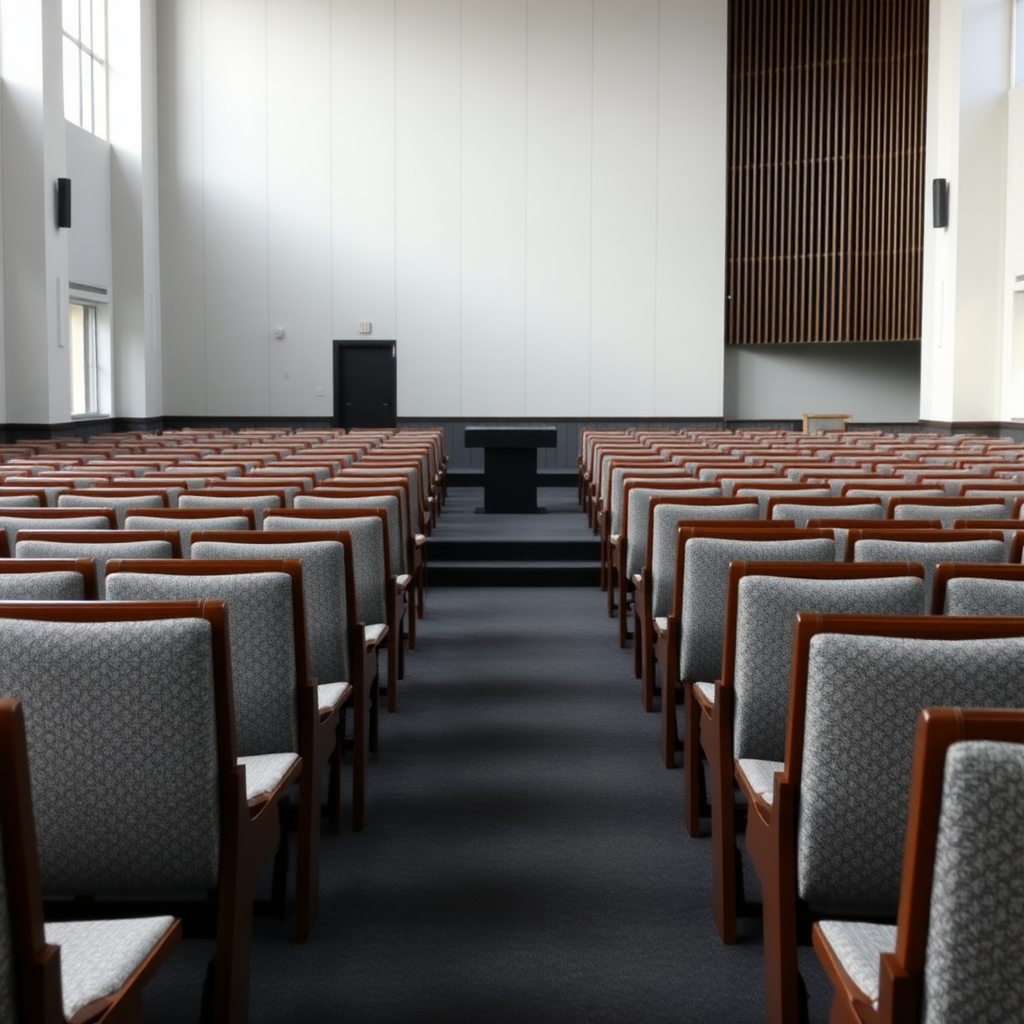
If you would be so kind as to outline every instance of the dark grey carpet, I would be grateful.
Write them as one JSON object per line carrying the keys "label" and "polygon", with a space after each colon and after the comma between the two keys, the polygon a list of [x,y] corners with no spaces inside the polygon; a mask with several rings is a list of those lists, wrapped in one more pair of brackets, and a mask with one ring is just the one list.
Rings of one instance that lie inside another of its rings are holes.
{"label": "dark grey carpet", "polygon": [[[659,766],[657,716],[642,713],[629,651],[619,651],[600,591],[587,589],[439,589],[430,590],[418,648],[408,659],[398,713],[382,719],[380,759],[373,765],[366,831],[323,838],[321,915],[307,944],[293,945],[285,922],[259,918],[255,926],[251,989],[253,1022],[683,1022],[760,1022],[763,984],[759,923],[751,921],[740,944],[727,949],[719,943],[710,912],[710,840],[688,838],[682,825],[681,774]],[[196,1020],[208,941],[184,941],[146,991],[151,1024]],[[814,1023],[827,1020],[829,989],[810,949],[802,950]]]}

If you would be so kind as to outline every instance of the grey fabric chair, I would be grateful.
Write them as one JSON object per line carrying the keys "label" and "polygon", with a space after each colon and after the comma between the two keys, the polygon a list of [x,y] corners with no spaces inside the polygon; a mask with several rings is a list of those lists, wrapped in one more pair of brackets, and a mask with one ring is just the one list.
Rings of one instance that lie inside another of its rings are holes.
{"label": "grey fabric chair", "polygon": [[935,565],[946,561],[992,563],[1003,562],[1006,557],[1004,538],[1000,532],[974,530],[900,531],[898,537],[869,530],[853,529],[848,532],[846,559],[854,561],[908,561],[921,563],[925,569],[925,585],[928,604],[921,608],[924,613],[929,610]]}
{"label": "grey fabric chair", "polygon": [[98,596],[95,566],[91,558],[47,559],[0,559],[0,601],[27,600],[37,601],[50,600],[95,600]]}
{"label": "grey fabric chair", "polygon": [[0,942],[0,1018],[19,1024],[67,1022],[70,1018],[143,1022],[141,990],[181,938],[181,923],[171,916],[101,921],[43,922],[43,903],[23,705],[18,699],[0,698]]}
{"label": "grey fabric chair", "polygon": [[50,531],[42,530],[23,530],[18,533],[15,554],[16,558],[57,558],[84,557],[92,559],[96,568],[97,587],[100,598],[105,596],[105,571],[107,562],[114,558],[181,558],[180,539],[177,531],[77,530]]}
{"label": "grey fabric chair", "polygon": [[352,537],[357,603],[370,637],[378,634],[383,623],[387,628],[382,645],[388,654],[386,692],[388,712],[397,711],[397,682],[404,677],[405,626],[408,620],[408,575],[399,580],[392,571],[388,517],[383,509],[328,509],[290,509],[268,514],[264,521],[264,530],[347,530]]}
{"label": "grey fabric chair", "polygon": [[112,509],[57,509],[48,508],[19,508],[7,514],[0,515],[0,557],[14,556],[17,535],[20,530],[95,530],[116,528],[116,515]]}
{"label": "grey fabric chair", "polygon": [[0,493],[0,507],[40,507],[43,502],[38,494]]}
{"label": "grey fabric chair", "polygon": [[1001,615],[1024,616],[1024,564],[939,563],[934,571],[931,610],[933,614],[992,616]]}
{"label": "grey fabric chair", "polygon": [[842,907],[844,917],[896,918],[915,730],[919,710],[925,707],[1024,708],[1024,686],[1020,670],[1024,654],[1024,619],[938,616],[825,615],[800,613],[797,619],[785,762],[781,772],[764,771],[764,762],[738,760],[735,775],[749,803],[745,844],[762,885],[765,964],[766,1020],[771,1024],[795,1020],[800,1009],[795,926],[799,911],[814,920]]}
{"label": "grey fabric chair", "polygon": [[191,533],[202,529],[255,530],[255,511],[250,508],[227,509],[215,511],[198,508],[132,509],[128,510],[125,519],[125,528],[129,530],[159,530],[178,529],[183,557],[189,559],[191,551]]}
{"label": "grey fabric chair", "polygon": [[[737,914],[749,913],[744,894],[742,867],[735,841],[734,763],[738,759],[763,761],[772,773],[783,768],[794,626],[798,611],[888,614],[917,614],[924,601],[923,568],[919,565],[884,563],[749,562],[733,561],[728,571],[721,677],[713,684],[697,683],[693,696],[701,754],[705,755],[711,806],[714,917],[722,940],[729,945],[735,941]],[[685,790],[687,822],[694,826],[699,803],[699,778],[689,773]]]}
{"label": "grey fabric chair", "polygon": [[62,509],[73,508],[89,508],[94,507],[111,508],[115,511],[118,529],[124,529],[126,514],[129,508],[149,507],[154,508],[168,507],[169,501],[166,493],[142,493],[112,494],[108,488],[103,488],[101,493],[91,493],[90,489],[67,492],[58,497],[57,506]]}
{"label": "grey fabric chair", "polygon": [[[296,757],[255,759],[243,767],[236,758],[225,608],[219,601],[129,604],[99,602],[0,603],[0,693],[21,699],[24,705],[43,894],[91,896],[90,914],[121,917],[133,912],[132,903],[174,900],[176,907],[193,892],[202,905],[214,898],[217,928],[210,995],[214,1020],[246,1020],[248,1015],[250,945],[254,886],[280,839],[278,800],[298,776],[301,765]],[[74,666],[75,686],[65,686],[69,664]]]}
{"label": "grey fabric chair", "polygon": [[[681,700],[684,710],[684,772],[695,779],[699,770],[699,745],[692,683],[715,681],[721,670],[729,563],[733,560],[814,561],[834,560],[834,542],[829,530],[797,530],[761,520],[765,525],[754,530],[745,524],[730,528],[681,524],[677,529],[672,607],[665,619],[656,622],[655,656],[662,675],[661,753],[665,767],[673,767],[680,741],[675,704]],[[692,832],[696,832],[697,808],[693,808],[688,823]]]}
{"label": "grey fabric chair", "polygon": [[288,501],[285,491],[279,489],[251,491],[243,488],[233,489],[217,487],[186,492],[179,498],[178,507],[184,509],[207,509],[245,508],[253,510],[257,529],[261,528],[263,515],[270,509],[287,507]]}
{"label": "grey fabric chair", "polygon": [[[317,765],[314,746],[319,721],[318,696],[309,678],[301,564],[297,559],[199,560],[117,560],[108,562],[107,599],[117,601],[162,601],[216,599],[226,601],[229,616],[231,669],[235,711],[237,751],[242,764],[250,757],[293,753],[302,758],[299,805],[295,939],[305,941],[317,916],[319,883],[320,787],[326,760]],[[283,909],[285,900],[283,871],[275,877],[275,902]]]}
{"label": "grey fabric chair", "polygon": [[1001,500],[994,502],[984,502],[977,499],[964,499],[951,497],[946,499],[919,499],[897,498],[890,502],[888,510],[889,516],[894,519],[920,519],[935,518],[939,519],[944,529],[952,529],[956,520],[968,520],[1009,519],[1009,511]]}
{"label": "grey fabric chair", "polygon": [[862,501],[858,499],[845,499],[831,498],[827,500],[800,498],[793,499],[783,496],[775,496],[769,500],[765,515],[770,519],[791,520],[797,528],[807,527],[810,519],[831,518],[882,520],[885,511],[880,501]]}
{"label": "grey fabric chair", "polygon": [[823,920],[814,924],[813,944],[835,990],[831,1020],[856,1022],[868,1019],[885,1024],[920,1021],[924,1024],[986,1024],[1018,1019],[1024,1000],[1024,978],[1019,968],[1019,952],[1024,935],[1021,916],[1007,910],[1024,902],[1024,879],[1018,867],[1024,858],[1024,713],[1011,711],[982,711],[960,708],[927,708],[918,716],[898,916],[895,926],[865,921]]}
{"label": "grey fabric chair", "polygon": [[798,486],[745,483],[736,482],[736,485],[727,492],[738,497],[757,497],[759,504],[759,514],[761,518],[766,518],[768,505],[771,499],[777,497],[821,497],[828,496],[830,492],[828,487]]}
{"label": "grey fabric chair", "polygon": [[740,521],[748,523],[758,520],[759,507],[755,499],[712,497],[679,497],[670,496],[652,498],[648,503],[644,564],[640,573],[633,576],[634,672],[641,681],[641,698],[645,711],[653,711],[655,688],[654,646],[658,621],[666,618],[670,612],[674,585],[677,527],[679,523],[689,521]]}
{"label": "grey fabric chair", "polygon": [[716,487],[702,487],[694,480],[667,477],[662,479],[631,475],[624,479],[622,489],[622,510],[616,523],[613,509],[612,533],[608,538],[608,569],[607,586],[609,615],[618,614],[619,646],[624,647],[628,638],[627,624],[629,615],[628,607],[634,590],[633,579],[642,572],[646,547],[650,501],[657,497],[678,497],[683,499],[701,497],[721,497],[721,490]]}
{"label": "grey fabric chair", "polygon": [[[302,564],[310,677],[317,681],[321,723],[327,723],[336,711],[337,727],[329,731],[333,742],[328,753],[330,780],[328,804],[333,832],[339,831],[341,818],[341,761],[345,743],[345,708],[353,708],[352,828],[360,831],[365,821],[370,751],[376,747],[378,674],[377,649],[384,636],[369,637],[358,616],[351,536],[345,531],[251,531],[199,531],[192,537],[192,559],[298,558]],[[328,730],[319,729],[320,743]]]}

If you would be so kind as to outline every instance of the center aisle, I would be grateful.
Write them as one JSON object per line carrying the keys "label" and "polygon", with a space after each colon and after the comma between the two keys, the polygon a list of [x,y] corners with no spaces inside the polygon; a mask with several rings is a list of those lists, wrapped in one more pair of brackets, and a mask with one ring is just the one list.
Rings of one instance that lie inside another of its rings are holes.
{"label": "center aisle", "polygon": [[[764,1017],[760,922],[750,922],[736,947],[722,947],[713,924],[710,897],[710,839],[689,839],[682,824],[682,774],[659,766],[657,716],[643,714],[629,650],[620,650],[598,588],[429,588],[416,651],[409,656],[396,714],[381,716],[380,758],[372,763],[366,830],[322,837],[321,914],[306,945],[291,944],[286,923],[258,917],[253,940],[252,1022],[432,1024],[436,1022],[758,1022]],[[170,1008],[210,947],[186,941],[146,992],[150,1022],[181,1021]],[[829,989],[810,949],[800,951],[811,989],[811,1020],[827,1020]]]}

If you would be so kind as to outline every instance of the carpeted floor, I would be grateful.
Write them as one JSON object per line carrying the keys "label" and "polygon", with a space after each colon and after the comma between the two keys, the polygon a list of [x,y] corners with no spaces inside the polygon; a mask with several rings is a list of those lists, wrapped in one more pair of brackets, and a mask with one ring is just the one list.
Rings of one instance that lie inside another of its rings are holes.
{"label": "carpeted floor", "polygon": [[[667,771],[658,763],[658,717],[642,713],[629,650],[619,650],[601,591],[584,588],[430,589],[417,650],[409,656],[397,713],[382,718],[380,758],[372,766],[367,828],[323,840],[320,917],[307,944],[293,945],[287,923],[261,917],[254,925],[252,1022],[539,1022],[759,1022],[764,1016],[760,923],[749,921],[737,946],[720,945],[710,912],[710,841],[688,838],[682,824],[681,771]],[[151,1024],[197,1020],[202,978],[212,942],[184,941],[146,991],[146,1010]],[[810,992],[812,1023],[827,1020],[830,990],[812,952],[800,951]]]}

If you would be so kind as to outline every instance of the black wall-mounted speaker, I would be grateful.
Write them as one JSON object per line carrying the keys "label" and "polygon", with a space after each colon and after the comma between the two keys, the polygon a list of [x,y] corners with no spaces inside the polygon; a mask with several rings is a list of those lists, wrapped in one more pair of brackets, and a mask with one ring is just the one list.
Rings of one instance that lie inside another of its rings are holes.
{"label": "black wall-mounted speaker", "polygon": [[56,220],[58,228],[67,228],[71,226],[71,178],[57,178]]}
{"label": "black wall-mounted speaker", "polygon": [[932,183],[933,191],[933,227],[938,228],[948,228],[949,214],[949,185],[947,179],[941,178],[935,178]]}

